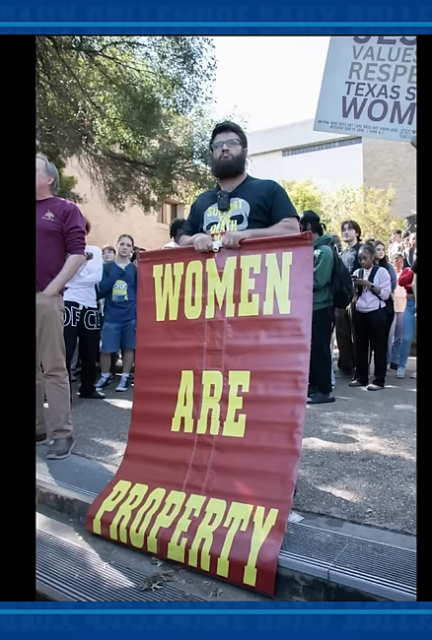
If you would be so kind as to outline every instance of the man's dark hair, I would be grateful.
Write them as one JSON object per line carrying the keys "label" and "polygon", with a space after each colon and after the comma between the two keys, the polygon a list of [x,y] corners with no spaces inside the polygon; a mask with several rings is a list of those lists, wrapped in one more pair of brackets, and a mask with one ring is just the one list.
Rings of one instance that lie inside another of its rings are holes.
{"label": "man's dark hair", "polygon": [[360,226],[356,221],[352,220],[346,220],[341,223],[341,232],[343,232],[344,226],[348,224],[348,228],[355,230],[357,237],[357,239],[360,243],[361,239],[361,230]]}
{"label": "man's dark hair", "polygon": [[410,237],[411,233],[409,230],[405,230],[402,235],[402,238],[405,239]]}
{"label": "man's dark hair", "polygon": [[237,124],[233,122],[228,121],[224,121],[224,122],[217,124],[213,130],[211,137],[209,146],[212,151],[212,145],[215,138],[218,134],[223,133],[232,132],[238,135],[241,142],[242,148],[247,148],[248,145],[246,136],[242,128]]}
{"label": "man's dark hair", "polygon": [[308,210],[303,212],[299,222],[300,228],[304,230],[308,230],[308,226],[312,233],[316,233],[320,236],[324,235],[325,225],[320,221],[320,217],[312,210]]}
{"label": "man's dark hair", "polygon": [[170,237],[174,240],[177,235],[183,228],[186,222],[186,220],[182,218],[177,218],[172,221],[172,222],[170,226]]}
{"label": "man's dark hair", "polygon": [[395,234],[402,235],[402,230],[400,229],[394,229],[393,232]]}
{"label": "man's dark hair", "polygon": [[129,238],[131,241],[133,248],[135,245],[134,240],[132,236],[128,234],[121,234],[118,239],[117,241],[117,245],[119,243],[122,238]]}

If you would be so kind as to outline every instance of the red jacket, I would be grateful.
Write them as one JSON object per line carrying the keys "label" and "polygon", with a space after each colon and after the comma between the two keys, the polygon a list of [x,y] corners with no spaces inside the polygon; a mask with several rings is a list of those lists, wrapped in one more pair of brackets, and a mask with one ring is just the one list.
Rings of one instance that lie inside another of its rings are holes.
{"label": "red jacket", "polygon": [[404,269],[400,275],[398,280],[398,284],[406,289],[407,294],[413,294],[412,285],[413,280],[414,276],[414,273],[410,267]]}

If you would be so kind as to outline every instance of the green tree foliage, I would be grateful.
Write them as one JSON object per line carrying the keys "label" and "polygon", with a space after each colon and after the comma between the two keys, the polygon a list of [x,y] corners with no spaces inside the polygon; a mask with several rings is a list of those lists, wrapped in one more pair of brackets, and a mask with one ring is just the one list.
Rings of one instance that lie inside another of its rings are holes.
{"label": "green tree foliage", "polygon": [[340,236],[341,224],[345,219],[352,219],[358,222],[362,230],[363,239],[370,238],[379,239],[387,243],[392,230],[402,226],[402,221],[391,214],[391,208],[394,195],[393,189],[390,185],[387,189],[372,188],[363,186],[357,189],[346,187],[340,189],[335,192],[327,194],[323,199],[323,208],[329,231]]}
{"label": "green tree foliage", "polygon": [[92,178],[102,189],[110,202],[121,209],[127,201],[147,209],[165,198],[200,186],[207,187],[209,180],[209,173],[197,125],[210,99],[215,67],[212,40],[200,37],[125,37],[65,35],[37,37],[37,145],[43,152],[64,162],[72,156],[77,156]]}
{"label": "green tree foliage", "polygon": [[291,199],[299,214],[308,209],[316,212],[321,218],[329,232],[340,236],[341,230],[341,224],[344,220],[352,219],[358,222],[362,230],[363,238],[373,238],[387,241],[392,230],[402,226],[402,221],[391,214],[391,208],[394,195],[393,188],[384,189],[361,187],[356,189],[349,187],[343,187],[337,190],[328,192],[321,190],[311,181],[298,182],[290,181],[282,181],[281,184],[289,194]]}
{"label": "green tree foliage", "polygon": [[318,215],[322,216],[322,194],[316,186],[310,181],[299,182],[291,181],[281,181],[281,185],[288,193],[299,215],[301,215],[305,210],[314,210]]}

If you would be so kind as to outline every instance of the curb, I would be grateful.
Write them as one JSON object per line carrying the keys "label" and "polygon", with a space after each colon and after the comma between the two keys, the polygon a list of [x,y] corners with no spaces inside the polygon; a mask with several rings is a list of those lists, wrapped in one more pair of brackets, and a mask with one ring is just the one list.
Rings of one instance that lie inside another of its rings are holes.
{"label": "curb", "polygon": [[[276,582],[276,600],[283,601],[305,601],[309,602],[336,601],[358,601],[371,602],[390,601],[394,598],[379,597],[379,595],[328,579],[323,572],[321,567],[315,565],[306,558],[288,558],[281,552],[278,564]],[[36,488],[36,500],[39,505],[66,516],[71,520],[79,521],[84,528],[87,512],[94,499],[93,494],[75,491],[73,487],[61,487],[38,478]]]}

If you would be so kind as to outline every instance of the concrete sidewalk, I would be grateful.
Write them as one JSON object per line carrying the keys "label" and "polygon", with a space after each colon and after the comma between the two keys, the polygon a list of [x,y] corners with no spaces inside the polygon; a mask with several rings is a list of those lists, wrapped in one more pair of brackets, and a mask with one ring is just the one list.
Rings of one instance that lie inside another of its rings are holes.
{"label": "concrete sidewalk", "polygon": [[[308,407],[297,493],[294,508],[301,511],[411,534],[416,533],[416,380],[409,377],[416,367],[416,359],[411,357],[407,370],[407,378],[397,381],[394,370],[388,373],[386,390],[379,392],[368,392],[362,389],[351,389],[345,379],[337,380],[335,395],[337,400],[334,404]],[[119,466],[125,449],[130,420],[133,390],[121,394],[115,393],[113,384],[107,392],[105,400],[81,400],[74,395],[73,421],[77,437],[76,454]]]}

